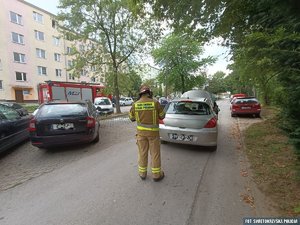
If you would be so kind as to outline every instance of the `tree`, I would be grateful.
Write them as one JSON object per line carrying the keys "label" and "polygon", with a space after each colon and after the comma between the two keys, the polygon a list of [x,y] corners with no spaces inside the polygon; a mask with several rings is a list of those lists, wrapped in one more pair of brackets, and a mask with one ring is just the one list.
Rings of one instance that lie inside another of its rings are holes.
{"label": "tree", "polygon": [[200,43],[190,38],[185,34],[175,34],[173,33],[164,39],[160,47],[153,50],[152,53],[155,63],[159,65],[162,69],[161,70],[160,78],[163,82],[165,86],[173,86],[174,91],[180,91],[183,93],[188,90],[196,86],[204,85],[204,79],[199,79],[199,74],[200,68],[202,68],[209,64],[213,63],[214,59],[211,57],[204,58],[200,58],[200,56],[203,52],[203,48],[202,48]]}
{"label": "tree", "polygon": [[120,113],[119,96],[120,95],[119,84],[120,74],[126,70],[126,64],[129,58],[134,56],[134,54],[145,49],[147,47],[146,43],[155,39],[161,33],[158,24],[146,13],[150,11],[140,8],[138,16],[131,11],[127,0],[60,0],[59,8],[64,9],[64,11],[59,13],[58,19],[63,22],[63,31],[76,42],[89,44],[84,50],[75,52],[74,55],[76,56],[75,65],[76,70],[81,70],[84,66],[89,65],[101,67],[105,66],[113,78],[113,88],[116,99],[116,105],[117,113]]}
{"label": "tree", "polygon": [[225,92],[227,91],[227,87],[225,82],[225,78],[226,74],[220,70],[213,75],[211,79],[208,80],[208,87],[206,88],[207,90],[208,91],[215,94]]}

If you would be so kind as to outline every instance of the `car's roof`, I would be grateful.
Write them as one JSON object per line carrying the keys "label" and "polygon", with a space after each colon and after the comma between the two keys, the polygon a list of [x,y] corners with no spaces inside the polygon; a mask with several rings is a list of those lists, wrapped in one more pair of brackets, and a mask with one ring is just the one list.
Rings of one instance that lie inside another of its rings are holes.
{"label": "car's roof", "polygon": [[86,104],[87,102],[88,101],[81,100],[73,101],[59,100],[55,100],[53,101],[45,102],[44,105],[48,105],[61,104]]}
{"label": "car's roof", "polygon": [[187,102],[191,102],[195,101],[199,102],[203,102],[207,103],[208,99],[207,98],[199,97],[195,97],[191,98],[184,98],[174,99],[173,101],[179,102],[177,101]]}

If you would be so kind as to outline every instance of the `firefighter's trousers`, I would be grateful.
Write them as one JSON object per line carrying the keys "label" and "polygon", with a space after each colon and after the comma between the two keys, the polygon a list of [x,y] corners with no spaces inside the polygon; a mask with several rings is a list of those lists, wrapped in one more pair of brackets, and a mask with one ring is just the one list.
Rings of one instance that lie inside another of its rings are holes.
{"label": "firefighter's trousers", "polygon": [[142,176],[146,176],[147,172],[148,160],[148,153],[150,150],[151,162],[151,166],[152,174],[153,178],[158,178],[160,177],[162,172],[161,169],[161,164],[160,143],[160,139],[159,135],[151,136],[145,136],[138,134],[136,136],[138,148],[138,155],[139,175]]}

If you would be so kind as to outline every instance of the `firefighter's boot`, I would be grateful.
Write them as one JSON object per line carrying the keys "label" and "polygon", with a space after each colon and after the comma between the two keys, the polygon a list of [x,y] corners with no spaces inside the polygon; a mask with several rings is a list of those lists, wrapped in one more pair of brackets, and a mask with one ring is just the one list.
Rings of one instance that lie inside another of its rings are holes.
{"label": "firefighter's boot", "polygon": [[163,178],[164,180],[164,176],[165,176],[163,171],[162,171],[158,174],[153,174],[153,181],[157,182],[162,180]]}

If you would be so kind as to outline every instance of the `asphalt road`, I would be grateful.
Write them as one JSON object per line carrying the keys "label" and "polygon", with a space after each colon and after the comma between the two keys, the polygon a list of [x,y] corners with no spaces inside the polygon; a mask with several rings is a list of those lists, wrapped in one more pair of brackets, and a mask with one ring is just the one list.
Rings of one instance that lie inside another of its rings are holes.
{"label": "asphalt road", "polygon": [[[241,136],[243,129],[249,125],[260,120],[252,118],[230,118],[229,102],[225,100],[220,102],[218,149],[212,152],[203,147],[170,144],[162,145],[162,165],[166,175],[165,179],[157,183],[148,178],[144,182],[137,177],[137,149],[134,138],[134,126],[127,118],[110,120],[103,123],[100,143],[86,146],[48,152],[39,151],[31,154],[31,159],[26,161],[42,166],[43,160],[47,162],[51,161],[51,169],[16,184],[3,189],[0,193],[0,224],[5,225],[101,225],[202,225],[240,225],[244,217],[259,216],[271,216],[273,212],[269,206],[269,202],[256,188],[251,179],[251,172],[246,158],[243,153],[243,142]],[[16,163],[15,159],[18,154],[14,151],[1,159],[0,163],[8,161]],[[27,149],[28,143],[19,147]],[[1,170],[0,176],[7,172]],[[65,160],[58,160],[61,156]],[[30,171],[31,167],[26,168]]]}

